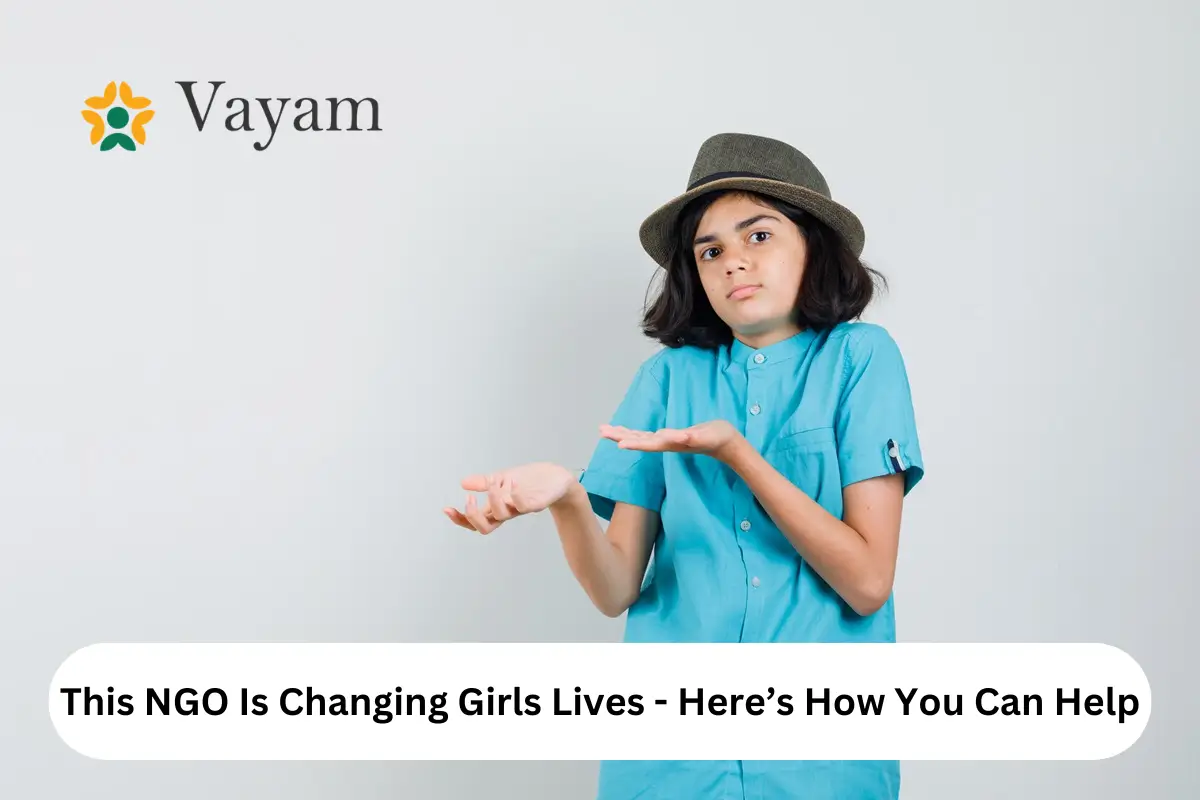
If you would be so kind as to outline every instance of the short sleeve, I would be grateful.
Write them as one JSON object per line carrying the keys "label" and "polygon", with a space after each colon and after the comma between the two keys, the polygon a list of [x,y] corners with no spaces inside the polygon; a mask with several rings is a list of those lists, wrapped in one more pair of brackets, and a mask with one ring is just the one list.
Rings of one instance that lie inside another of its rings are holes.
{"label": "short sleeve", "polygon": [[850,332],[844,352],[843,381],[836,418],[837,445],[843,486],[882,475],[905,473],[905,495],[912,490],[924,475],[924,465],[917,431],[909,381],[901,353],[896,343],[883,327],[861,322]]}
{"label": "short sleeve", "polygon": [[[580,480],[586,490],[595,514],[609,521],[617,501],[659,511],[665,494],[665,486],[661,453],[621,449],[612,441],[601,437]],[[638,430],[656,430],[665,426],[666,395],[662,380],[656,373],[662,352],[643,362],[610,420],[610,424]]]}

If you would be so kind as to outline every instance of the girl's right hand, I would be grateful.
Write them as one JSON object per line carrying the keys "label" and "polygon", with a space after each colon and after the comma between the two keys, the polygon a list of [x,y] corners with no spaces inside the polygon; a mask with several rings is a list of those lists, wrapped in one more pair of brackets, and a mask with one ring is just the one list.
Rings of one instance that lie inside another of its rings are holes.
{"label": "girl's right hand", "polygon": [[463,511],[447,506],[443,512],[458,526],[484,534],[491,533],[504,522],[517,516],[543,511],[562,500],[578,482],[574,474],[560,465],[544,462],[539,462],[506,469],[489,475],[472,475],[462,480],[462,488],[470,492],[487,492],[486,505],[477,504],[473,494],[468,494]]}

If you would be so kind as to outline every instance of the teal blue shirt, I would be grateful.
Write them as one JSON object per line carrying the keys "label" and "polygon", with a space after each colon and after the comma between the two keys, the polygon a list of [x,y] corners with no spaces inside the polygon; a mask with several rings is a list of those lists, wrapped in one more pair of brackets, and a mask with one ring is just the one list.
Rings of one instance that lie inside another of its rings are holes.
{"label": "teal blue shirt", "polygon": [[[786,340],[757,350],[737,341],[713,351],[694,347],[664,348],[642,363],[610,422],[639,430],[686,427],[718,418],[731,422],[768,462],[836,518],[843,518],[842,489],[849,484],[878,476],[904,473],[906,495],[924,474],[908,377],[899,348],[883,327],[856,321],[823,331],[806,330]],[[607,521],[617,501],[649,508],[660,514],[661,524],[639,598],[627,612],[625,640],[631,642],[895,642],[893,598],[868,617],[856,614],[800,556],[740,478],[722,463],[707,455],[627,451],[602,438],[581,478],[596,513]],[[601,764],[600,800],[675,798],[770,800],[777,798],[891,800],[900,792],[897,761],[620,761]]]}

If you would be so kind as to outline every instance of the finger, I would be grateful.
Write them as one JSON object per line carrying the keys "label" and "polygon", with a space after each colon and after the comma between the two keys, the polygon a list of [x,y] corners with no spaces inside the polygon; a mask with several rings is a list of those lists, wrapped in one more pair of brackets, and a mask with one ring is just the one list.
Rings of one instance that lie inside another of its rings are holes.
{"label": "finger", "polygon": [[646,449],[649,441],[648,437],[644,434],[624,437],[614,440],[620,449],[629,449],[642,450]]}
{"label": "finger", "polygon": [[509,483],[507,500],[516,515],[522,515],[528,512],[529,507],[518,490],[516,478],[513,478]]}
{"label": "finger", "polygon": [[601,435],[615,441],[619,441],[628,438],[645,435],[648,432],[631,429],[623,426],[603,425],[600,428]]}
{"label": "finger", "polygon": [[473,474],[463,479],[461,485],[464,490],[471,492],[481,492],[486,491],[488,479],[488,476],[483,474]]}
{"label": "finger", "polygon": [[468,497],[465,510],[465,515],[480,534],[488,534],[495,530],[498,524],[488,519],[483,509],[479,507],[473,495]]}
{"label": "finger", "polygon": [[503,493],[502,498],[505,507],[513,517],[525,513],[524,508],[517,503],[516,486],[515,478],[505,477],[503,484]]}
{"label": "finger", "polygon": [[544,489],[539,489],[536,485],[531,488],[518,486],[517,480],[510,480],[508,500],[515,515],[523,515],[536,513],[548,509],[544,495]]}
{"label": "finger", "polygon": [[471,523],[463,514],[460,510],[452,507],[448,507],[443,510],[447,517],[457,525],[472,530],[476,530]]}
{"label": "finger", "polygon": [[448,507],[443,510],[449,518],[455,524],[468,530],[476,531],[476,529],[462,513],[456,509]]}
{"label": "finger", "polygon": [[634,435],[619,442],[619,446],[626,449],[630,449],[650,451],[655,451],[662,450],[666,442],[663,431],[653,432],[638,432]]}
{"label": "finger", "polygon": [[502,475],[500,480],[489,480],[488,496],[489,506],[489,515],[499,523],[511,518],[513,514],[506,501],[507,487]]}
{"label": "finger", "polygon": [[637,441],[633,449],[660,452],[686,450],[691,448],[695,440],[691,431],[678,429],[661,429],[652,433],[647,434],[645,438]]}
{"label": "finger", "polygon": [[620,440],[624,434],[625,429],[615,426],[605,424],[599,427],[599,432],[602,437],[616,441]]}

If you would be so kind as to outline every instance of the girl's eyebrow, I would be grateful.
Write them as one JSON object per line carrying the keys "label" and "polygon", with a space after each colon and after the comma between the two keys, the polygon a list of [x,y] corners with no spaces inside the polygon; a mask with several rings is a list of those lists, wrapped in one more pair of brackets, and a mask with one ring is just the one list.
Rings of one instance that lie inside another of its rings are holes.
{"label": "girl's eyebrow", "polygon": [[[770,219],[779,222],[778,218],[769,214],[760,214],[739,223],[735,226],[735,230],[742,230],[764,219]],[[697,245],[716,241],[717,237],[712,234],[698,237],[694,240],[693,245]]]}

